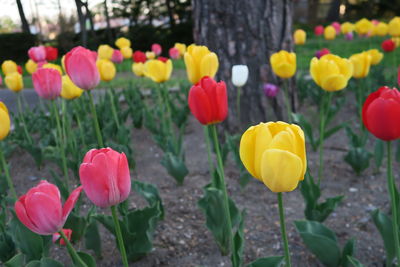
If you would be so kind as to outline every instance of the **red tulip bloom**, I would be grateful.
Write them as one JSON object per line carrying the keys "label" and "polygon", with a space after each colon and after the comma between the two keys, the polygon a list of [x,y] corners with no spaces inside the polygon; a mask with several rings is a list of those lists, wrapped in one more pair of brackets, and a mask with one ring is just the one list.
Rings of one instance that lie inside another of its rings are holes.
{"label": "red tulip bloom", "polygon": [[191,87],[188,98],[189,106],[191,112],[197,119],[201,124],[206,125],[222,122],[227,117],[228,111],[227,91],[225,81],[218,82],[207,76],[201,79],[199,83]]}
{"label": "red tulip bloom", "polygon": [[161,56],[157,58],[159,60],[165,63],[166,62],[168,61],[168,58],[164,57],[161,57]]}
{"label": "red tulip bloom", "polygon": [[28,54],[30,58],[31,59],[36,62],[36,63],[41,62],[46,60],[46,51],[44,46],[40,46],[36,47],[32,47],[28,50]]}
{"label": "red tulip bloom", "polygon": [[131,182],[128,162],[125,154],[116,152],[110,148],[105,148],[101,149],[91,149],[85,156],[79,170],[80,179],[83,189],[90,200],[97,206],[104,208],[116,205],[124,201],[128,198],[131,188]]}
{"label": "red tulip bloom", "polygon": [[383,41],[381,45],[382,49],[386,52],[392,52],[396,47],[395,43],[390,39]]}
{"label": "red tulip bloom", "polygon": [[173,47],[169,49],[169,55],[171,59],[178,59],[180,57],[180,53],[178,49],[174,47]]}
{"label": "red tulip bloom", "polygon": [[362,115],[363,122],[366,128],[375,136],[380,139],[387,141],[395,140],[400,138],[400,93],[396,88],[390,89],[389,87],[383,86],[368,96],[363,106]]}
{"label": "red tulip bloom", "polygon": [[[61,236],[59,233],[54,233],[52,237],[53,244],[54,243],[58,243],[56,242],[59,241],[59,244],[65,246],[66,245],[65,241]],[[72,234],[72,230],[70,229],[62,229],[63,232],[69,241],[71,240]]]}
{"label": "red tulip bloom", "polygon": [[[398,84],[400,87],[400,66],[398,69]],[[1,81],[0,83],[1,85]]]}
{"label": "red tulip bloom", "polygon": [[60,231],[64,225],[68,216],[74,207],[82,189],[82,186],[78,187],[72,192],[63,206],[62,205],[59,189],[54,185],[43,180],[37,186],[32,188],[24,195],[19,198],[15,204],[15,211],[18,218],[27,228],[36,233],[42,235],[51,235]]}
{"label": "red tulip bloom", "polygon": [[17,69],[18,73],[21,73],[19,74],[23,75],[23,70],[21,66],[19,65],[17,65]]}
{"label": "red tulip bloom", "polygon": [[147,59],[146,56],[147,55],[143,52],[138,50],[133,53],[133,61],[136,63],[145,63]]}
{"label": "red tulip bloom", "polygon": [[46,46],[45,48],[46,54],[46,60],[49,61],[53,61],[57,59],[58,55],[58,49],[54,47],[50,46]]}
{"label": "red tulip bloom", "polygon": [[314,34],[318,36],[322,35],[324,32],[324,26],[320,25],[317,25],[314,29]]}
{"label": "red tulip bloom", "polygon": [[55,99],[60,96],[62,88],[62,79],[60,74],[58,70],[53,69],[49,68],[41,68],[33,72],[32,77],[34,88],[38,95],[42,98],[51,100]]}
{"label": "red tulip bloom", "polygon": [[330,50],[326,48],[322,48],[324,49],[318,50],[315,54],[315,55],[318,59],[327,54],[330,54]]}
{"label": "red tulip bloom", "polygon": [[156,43],[154,43],[151,47],[152,52],[154,52],[157,56],[161,54],[162,53],[162,49],[161,45],[160,45]]}

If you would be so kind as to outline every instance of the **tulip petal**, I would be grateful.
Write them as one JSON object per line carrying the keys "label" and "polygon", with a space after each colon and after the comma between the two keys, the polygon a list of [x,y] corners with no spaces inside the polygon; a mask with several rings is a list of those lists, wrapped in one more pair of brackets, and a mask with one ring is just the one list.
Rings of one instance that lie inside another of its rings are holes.
{"label": "tulip petal", "polygon": [[212,78],[214,78],[219,66],[218,58],[216,54],[214,53],[209,53],[202,58],[200,64],[200,78],[205,77],[203,76],[208,76]]}
{"label": "tulip petal", "polygon": [[211,104],[209,98],[204,90],[199,86],[193,86],[189,92],[188,101],[191,112],[199,121],[201,123],[204,125],[208,124],[211,120],[212,116],[212,109]]}
{"label": "tulip petal", "polygon": [[130,193],[131,189],[131,181],[129,167],[126,155],[122,152],[119,156],[118,168],[117,173],[118,181],[117,181],[120,194],[120,200],[121,202],[127,199]]}
{"label": "tulip petal", "polygon": [[187,72],[188,79],[192,84],[196,84],[200,79],[199,70],[197,70],[197,68],[191,55],[188,52],[184,54],[184,60]]}
{"label": "tulip petal", "polygon": [[347,86],[347,81],[349,81],[345,79],[343,75],[330,75],[326,77],[322,80],[322,82],[321,87],[325,90],[331,92],[341,90]]}
{"label": "tulip petal", "polygon": [[15,204],[14,207],[16,214],[19,220],[28,228],[32,231],[36,233],[37,233],[40,231],[36,226],[31,220],[27,214],[25,207],[25,195],[22,195]]}
{"label": "tulip petal", "polygon": [[80,186],[74,190],[73,191],[68,198],[65,203],[63,207],[62,214],[63,221],[65,222],[68,216],[74,207],[76,203],[79,198],[81,192],[83,188],[84,187]]}

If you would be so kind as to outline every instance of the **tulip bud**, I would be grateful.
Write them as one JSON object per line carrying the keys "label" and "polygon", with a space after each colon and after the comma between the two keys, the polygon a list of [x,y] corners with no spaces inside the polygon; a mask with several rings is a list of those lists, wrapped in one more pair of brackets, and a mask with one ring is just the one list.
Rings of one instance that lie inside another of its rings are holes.
{"label": "tulip bud", "polygon": [[270,63],[272,67],[273,72],[278,76],[281,78],[290,78],[295,75],[296,71],[296,54],[292,52],[290,54],[288,51],[282,50],[278,52],[271,55],[270,59]]}
{"label": "tulip bud", "polygon": [[145,63],[147,59],[146,54],[143,52],[138,50],[133,53],[133,61],[136,63]]}
{"label": "tulip bud", "polygon": [[116,70],[115,65],[110,61],[105,59],[101,59],[96,62],[96,63],[98,70],[99,71],[101,80],[106,82],[110,81],[115,78]]}
{"label": "tulip bud", "polygon": [[188,51],[184,54],[184,58],[188,79],[193,84],[199,83],[200,79],[206,76],[213,78],[218,70],[219,64],[218,58],[216,54],[212,52],[205,46],[190,45],[187,50]]}
{"label": "tulip bud", "polygon": [[336,22],[331,23],[331,26],[334,27],[335,31],[336,29],[336,34],[339,35],[341,31],[341,27],[340,23],[335,21]]}
{"label": "tulip bud", "polygon": [[44,58],[48,61],[52,61],[57,59],[58,55],[58,49],[54,47],[50,46],[46,46],[45,48],[46,54],[46,58]]}
{"label": "tulip bud", "polygon": [[376,65],[380,63],[383,58],[383,53],[379,52],[379,50],[377,49],[371,49],[366,52],[371,56],[371,65]]}
{"label": "tulip bud", "polygon": [[326,48],[322,48],[324,49],[319,50],[315,53],[315,57],[317,57],[319,59],[323,56],[327,54],[330,54],[330,50]]}
{"label": "tulip bud", "polygon": [[30,58],[31,59],[37,63],[46,60],[46,51],[44,46],[40,46],[36,47],[32,47],[28,50],[28,54]]}
{"label": "tulip bud", "polygon": [[122,52],[121,54],[120,50],[115,49],[114,48],[113,53],[111,60],[112,62],[117,64],[122,63],[124,58],[123,57]]}
{"label": "tulip bud", "polygon": [[2,140],[7,137],[10,131],[11,124],[8,110],[6,106],[3,102],[0,101],[0,140]]}
{"label": "tulip bud", "polygon": [[148,60],[144,65],[144,72],[145,76],[151,79],[155,82],[160,83],[169,80],[173,69],[172,62],[171,60],[167,60],[166,62],[160,61],[162,60],[153,59],[155,60]]}
{"label": "tulip bud", "polygon": [[373,30],[373,26],[372,22],[365,18],[362,19],[356,22],[355,27],[355,31],[356,29],[357,34],[362,35],[366,35]]}
{"label": "tulip bud", "polygon": [[314,34],[317,36],[319,36],[323,34],[324,32],[324,27],[321,25],[317,25],[314,29]]}
{"label": "tulip bud", "polygon": [[245,65],[234,65],[232,68],[232,83],[237,87],[241,87],[245,85],[247,81],[249,73],[249,70],[247,66]]}
{"label": "tulip bud", "polygon": [[269,83],[265,83],[263,86],[264,93],[267,97],[272,98],[276,97],[279,91],[279,87],[277,85]]}
{"label": "tulip bud", "polygon": [[30,59],[26,62],[25,67],[29,74],[33,74],[36,70],[37,68],[37,64],[32,60]]}
{"label": "tulip bud", "polygon": [[355,28],[354,24],[353,24],[349,22],[346,22],[342,24],[341,27],[341,32],[346,35],[347,34],[351,32],[353,32],[354,28]]}
{"label": "tulip bud", "polygon": [[132,71],[135,75],[140,77],[144,76],[144,63],[138,62],[140,63],[133,63],[132,66]]}
{"label": "tulip bud", "polygon": [[24,86],[22,76],[21,74],[17,72],[12,72],[14,73],[7,74],[5,78],[5,83],[8,89],[9,89],[14,92],[18,92],[22,90]]}
{"label": "tulip bud", "polygon": [[304,30],[300,29],[299,29],[295,31],[293,36],[294,42],[297,45],[301,45],[305,44],[306,40],[306,32]]}
{"label": "tulip bud", "polygon": [[68,75],[64,75],[63,77],[62,75],[62,87],[61,94],[60,94],[62,98],[70,100],[73,99],[80,97],[83,92],[83,90],[76,86],[70,79]]}
{"label": "tulip bud", "polygon": [[345,34],[345,39],[349,41],[353,40],[353,32],[350,32]]}
{"label": "tulip bud", "polygon": [[396,46],[396,44],[390,39],[383,41],[381,45],[382,49],[386,52],[391,52],[395,50]]}
{"label": "tulip bud", "polygon": [[180,43],[175,43],[174,48],[176,48],[179,52],[180,56],[183,56],[185,54],[186,50],[186,44]]}
{"label": "tulip bud", "polygon": [[145,54],[147,59],[154,59],[156,56],[154,52],[147,51]]}
{"label": "tulip bud", "polygon": [[116,40],[115,45],[120,49],[122,49],[124,47],[131,47],[131,41],[129,39],[122,37]]}
{"label": "tulip bud", "polygon": [[42,98],[50,100],[53,100],[60,96],[62,87],[62,82],[60,73],[57,70],[49,68],[41,68],[36,71],[32,76],[34,88],[37,94]]}
{"label": "tulip bud", "polygon": [[128,59],[132,57],[133,52],[131,48],[129,47],[124,47],[120,49],[120,50],[122,54],[124,59]]}
{"label": "tulip bud", "polygon": [[174,48],[170,48],[169,51],[169,55],[171,59],[179,59],[180,57],[180,53],[178,49],[173,47]]}
{"label": "tulip bud", "polygon": [[100,45],[97,50],[98,58],[101,59],[111,60],[114,50],[113,48],[108,45]]}
{"label": "tulip bud", "polygon": [[364,52],[352,55],[349,59],[352,62],[353,66],[353,77],[357,79],[361,78],[365,78],[369,73],[372,58],[368,52]]}
{"label": "tulip bud", "polygon": [[154,52],[156,56],[158,56],[162,53],[162,49],[161,45],[160,45],[156,43],[152,44],[151,48],[152,52]]}
{"label": "tulip bud", "polygon": [[396,37],[400,37],[400,17],[395,17],[389,22],[388,27],[388,32],[391,36]]}
{"label": "tulip bud", "polygon": [[324,38],[327,40],[334,40],[336,36],[336,31],[334,27],[330,25],[328,26],[324,29]]}
{"label": "tulip bud", "polygon": [[17,66],[17,65],[14,61],[10,60],[6,60],[1,64],[2,71],[4,74],[6,76],[11,73],[16,72],[18,71]]}

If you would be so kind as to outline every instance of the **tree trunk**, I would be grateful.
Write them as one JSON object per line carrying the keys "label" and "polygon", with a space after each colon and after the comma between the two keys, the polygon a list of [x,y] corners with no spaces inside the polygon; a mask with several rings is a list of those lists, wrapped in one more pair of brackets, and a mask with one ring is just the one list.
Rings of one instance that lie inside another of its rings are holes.
{"label": "tree trunk", "polygon": [[339,19],[340,4],[340,0],[332,0],[327,17],[327,21],[331,22],[338,21]]}
{"label": "tree trunk", "polygon": [[[193,0],[194,30],[194,38],[197,44],[205,44],[218,55],[220,64],[217,78],[226,81],[228,88],[229,115],[224,127],[231,132],[242,126],[247,126],[264,121],[282,118],[281,105],[276,102],[284,103],[279,99],[267,100],[263,92],[263,84],[267,82],[279,84],[278,80],[272,72],[269,63],[269,58],[271,54],[282,49],[292,51],[292,0],[238,0],[234,1],[228,0]],[[236,109],[236,90],[231,81],[231,67],[237,64],[246,64],[249,69],[249,78],[247,84],[242,88],[241,99],[241,117],[239,121]],[[275,112],[275,117],[270,113]]]}
{"label": "tree trunk", "polygon": [[23,32],[26,33],[30,34],[30,30],[28,22],[25,16],[25,15],[22,3],[21,4],[21,0],[16,0],[17,4],[19,13],[21,19],[22,29]]}
{"label": "tree trunk", "polygon": [[107,26],[106,31],[108,40],[110,44],[111,44],[113,40],[112,31],[111,33],[110,19],[108,10],[107,1],[108,0],[104,0],[104,11],[106,19],[106,24]]}
{"label": "tree trunk", "polygon": [[77,9],[78,18],[80,26],[82,46],[87,47],[87,36],[86,21],[85,17],[82,11],[82,7],[83,5],[81,1],[82,0],[75,0],[76,5]]}
{"label": "tree trunk", "polygon": [[166,0],[166,4],[169,18],[170,26],[171,29],[174,28],[175,24],[175,21],[173,13],[173,9],[171,5],[171,0]]}

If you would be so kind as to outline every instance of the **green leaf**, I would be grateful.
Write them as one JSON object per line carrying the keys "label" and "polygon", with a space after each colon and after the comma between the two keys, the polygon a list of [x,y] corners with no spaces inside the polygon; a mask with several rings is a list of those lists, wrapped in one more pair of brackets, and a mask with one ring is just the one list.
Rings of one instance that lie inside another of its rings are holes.
{"label": "green leaf", "polygon": [[375,142],[374,155],[376,168],[378,169],[381,167],[384,156],[384,143],[382,140],[378,139],[376,139]]}
{"label": "green leaf", "polygon": [[64,265],[58,261],[54,260],[50,258],[42,258],[39,262],[39,260],[32,261],[27,264],[26,267],[64,267]]}
{"label": "green leaf", "polygon": [[330,129],[325,131],[324,134],[324,139],[326,139],[330,137],[332,135],[346,126],[346,123],[343,123],[338,125],[334,127],[333,127]]}
{"label": "green leaf", "polygon": [[341,254],[340,249],[338,245],[335,233],[321,223],[314,221],[295,221],[296,228],[303,240],[303,241],[310,251],[324,264],[328,266],[336,267],[340,264]]}
{"label": "green leaf", "polygon": [[59,189],[62,197],[65,200],[67,200],[69,196],[69,192],[67,187],[64,182],[61,178],[55,171],[51,169],[50,172],[53,178],[54,182]]}
{"label": "green leaf", "polygon": [[354,266],[352,267],[364,267],[364,265],[359,261],[353,257],[351,256],[347,256],[348,262],[352,265],[348,267]]}
{"label": "green leaf", "polygon": [[21,253],[20,253],[18,254],[17,254],[4,264],[5,267],[20,267],[24,265],[25,259],[25,255]]}
{"label": "green leaf", "polygon": [[165,218],[164,217],[164,209],[162,204],[162,200],[156,187],[153,185],[149,183],[143,182],[137,180],[133,180],[135,181],[132,181],[132,190],[144,197],[150,206],[152,206],[158,204],[160,205],[161,215],[161,219]]}
{"label": "green leaf", "polygon": [[74,242],[79,241],[84,236],[87,225],[87,221],[85,217],[77,215],[75,212],[72,212],[68,217],[67,221],[63,227],[65,229],[70,229],[72,230],[72,234],[71,241]]}
{"label": "green leaf", "polygon": [[345,163],[346,161],[359,176],[363,171],[369,167],[369,163],[371,156],[371,154],[363,147],[352,147],[344,157]]}
{"label": "green leaf", "polygon": [[[96,267],[96,263],[93,257],[90,255],[84,252],[80,251],[77,252],[77,253],[82,260],[87,266],[88,267]],[[75,263],[76,266],[79,267],[80,267],[79,265]]]}
{"label": "green leaf", "polygon": [[94,251],[96,255],[96,257],[101,258],[102,256],[102,252],[101,239],[97,223],[95,220],[92,220],[87,227],[85,234],[85,247]]}
{"label": "green leaf", "polygon": [[284,261],[284,257],[282,256],[272,256],[270,257],[260,258],[250,263],[247,267],[279,267],[283,265]]}
{"label": "green leaf", "polygon": [[182,185],[185,177],[187,176],[189,172],[186,166],[183,158],[175,155],[170,152],[165,152],[163,158],[160,163],[165,167],[169,175],[173,177],[179,185]]}
{"label": "green leaf", "polygon": [[349,239],[351,240],[348,240],[343,249],[342,254],[341,265],[344,267],[349,267],[351,266],[349,261],[348,259],[349,255],[350,257],[353,256],[353,255],[355,251],[355,240],[353,239]]}
{"label": "green leaf", "polygon": [[245,211],[243,211],[240,217],[240,221],[238,229],[235,235],[234,236],[233,252],[231,256],[232,263],[233,267],[241,267],[243,264],[243,260],[244,244],[245,240],[244,235],[244,229]]}
{"label": "green leaf", "polygon": [[2,262],[6,262],[10,259],[17,253],[14,242],[13,241],[11,236],[6,232],[2,232],[1,234],[0,232],[0,261]]}
{"label": "green leaf", "polygon": [[392,219],[383,213],[378,210],[380,209],[376,209],[371,213],[373,221],[377,228],[383,240],[386,253],[387,262],[392,262],[395,257],[395,249],[394,240],[393,236],[394,236],[392,225]]}

